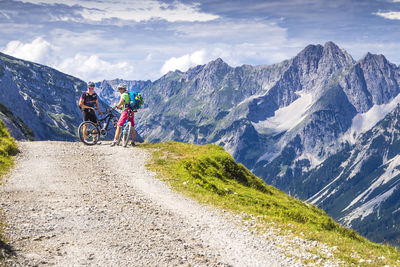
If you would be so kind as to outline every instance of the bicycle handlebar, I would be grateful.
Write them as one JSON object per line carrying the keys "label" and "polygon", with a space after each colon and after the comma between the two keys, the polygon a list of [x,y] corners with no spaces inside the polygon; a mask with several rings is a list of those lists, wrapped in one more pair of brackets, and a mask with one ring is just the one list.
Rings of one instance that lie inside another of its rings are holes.
{"label": "bicycle handlebar", "polygon": [[109,113],[113,111],[114,110],[116,110],[116,107],[111,107],[113,108],[107,108],[105,112],[103,113]]}
{"label": "bicycle handlebar", "polygon": [[[115,110],[117,110],[117,108],[115,105],[114,107],[106,109],[106,111],[102,114],[110,113]],[[134,110],[130,110],[131,112],[135,112],[139,111],[136,109]]]}

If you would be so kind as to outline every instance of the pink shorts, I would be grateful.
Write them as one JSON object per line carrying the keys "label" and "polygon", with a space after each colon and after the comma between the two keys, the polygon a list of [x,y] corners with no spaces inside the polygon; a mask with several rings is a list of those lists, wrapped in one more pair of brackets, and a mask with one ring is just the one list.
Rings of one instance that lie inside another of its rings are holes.
{"label": "pink shorts", "polygon": [[[122,127],[124,124],[128,119],[128,114],[129,114],[127,110],[129,109],[125,109],[120,116],[119,120],[118,121],[117,125]],[[134,112],[132,112],[132,116],[129,120],[131,123],[133,128],[134,124]]]}

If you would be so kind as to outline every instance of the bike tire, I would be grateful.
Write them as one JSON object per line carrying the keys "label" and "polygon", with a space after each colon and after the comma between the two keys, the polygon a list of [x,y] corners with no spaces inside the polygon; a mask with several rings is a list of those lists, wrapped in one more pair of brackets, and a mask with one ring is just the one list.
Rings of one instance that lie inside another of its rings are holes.
{"label": "bike tire", "polygon": [[123,142],[123,146],[126,147],[128,143],[130,134],[131,132],[131,122],[129,121],[125,127],[123,132],[123,136],[122,140]]}
{"label": "bike tire", "polygon": [[[86,145],[94,145],[99,141],[100,135],[100,131],[95,123],[89,121],[85,121],[80,124],[78,128],[78,134],[80,141],[84,143]],[[84,138],[84,129],[83,131],[85,124],[86,126],[86,141]]]}

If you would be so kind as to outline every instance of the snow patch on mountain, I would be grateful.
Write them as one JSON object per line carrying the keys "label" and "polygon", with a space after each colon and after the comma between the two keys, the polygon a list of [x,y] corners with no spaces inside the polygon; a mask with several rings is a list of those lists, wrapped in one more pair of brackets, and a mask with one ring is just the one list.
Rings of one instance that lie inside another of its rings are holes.
{"label": "snow patch on mountain", "polygon": [[394,214],[400,211],[400,208],[396,210],[391,213]]}
{"label": "snow patch on mountain", "polygon": [[390,112],[400,103],[400,94],[395,97],[392,101],[386,104],[372,106],[367,112],[358,114],[353,118],[351,127],[343,136],[343,140],[349,141],[350,143],[354,144],[358,136],[363,133],[369,130],[374,126],[381,120]]}
{"label": "snow patch on mountain", "polygon": [[[316,205],[322,198],[328,194],[332,184],[338,180],[342,175],[344,171],[344,168],[341,173],[329,183],[322,189],[317,193],[305,201],[312,203],[310,204],[312,204]],[[336,192],[336,189],[334,189],[329,195],[329,196]],[[325,197],[325,199],[327,198],[329,197]]]}
{"label": "snow patch on mountain", "polygon": [[400,169],[399,171],[398,167],[400,164],[400,155],[397,155],[392,159],[388,162],[389,164],[384,173],[377,179],[371,184],[371,186],[353,200],[343,211],[347,210],[354,205],[360,202],[364,202],[370,195],[372,192],[381,186],[387,183],[398,175],[400,174]]}
{"label": "snow patch on mountain", "polygon": [[351,227],[351,222],[356,219],[361,217],[361,221],[362,220],[366,217],[374,212],[375,208],[392,195],[393,193],[397,188],[397,186],[393,187],[387,191],[377,196],[359,207],[354,210],[349,214],[346,216],[341,220],[346,226]]}
{"label": "snow patch on mountain", "polygon": [[279,109],[275,111],[275,116],[271,117],[264,121],[261,121],[257,123],[253,123],[253,125],[258,132],[264,132],[265,129],[273,129],[273,132],[279,133],[293,128],[296,126],[306,117],[307,113],[306,113],[313,103],[313,98],[312,94],[304,91],[296,92],[300,97],[287,106]]}
{"label": "snow patch on mountain", "polygon": [[[349,180],[353,178],[356,174],[360,172],[361,168],[363,165],[365,160],[369,157],[368,152],[367,150],[363,150],[359,152],[358,152],[357,156],[350,168],[351,169],[352,169],[351,173],[348,176],[346,180]],[[353,151],[352,155],[354,153]]]}
{"label": "snow patch on mountain", "polygon": [[[297,158],[297,162],[298,161],[305,159],[309,161],[310,165],[309,167],[303,167],[302,170],[303,172],[308,171],[313,168],[314,168],[323,162],[323,160],[319,158],[315,155],[311,153],[305,152],[304,152]],[[296,167],[294,165],[296,164],[293,164],[292,168]]]}

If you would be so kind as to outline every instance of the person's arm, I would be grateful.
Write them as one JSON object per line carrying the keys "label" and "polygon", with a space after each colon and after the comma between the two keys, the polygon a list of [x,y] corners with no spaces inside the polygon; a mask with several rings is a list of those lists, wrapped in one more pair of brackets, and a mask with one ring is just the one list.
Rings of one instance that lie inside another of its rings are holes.
{"label": "person's arm", "polygon": [[84,104],[84,100],[82,97],[79,102],[79,107],[89,109],[93,109],[94,111],[94,108],[92,107],[87,106]]}
{"label": "person's arm", "polygon": [[119,102],[116,106],[116,108],[120,109],[123,103],[124,103],[124,99],[122,96]]}
{"label": "person's arm", "polygon": [[97,110],[100,115],[104,113],[100,112],[98,101],[96,98],[96,104]]}

